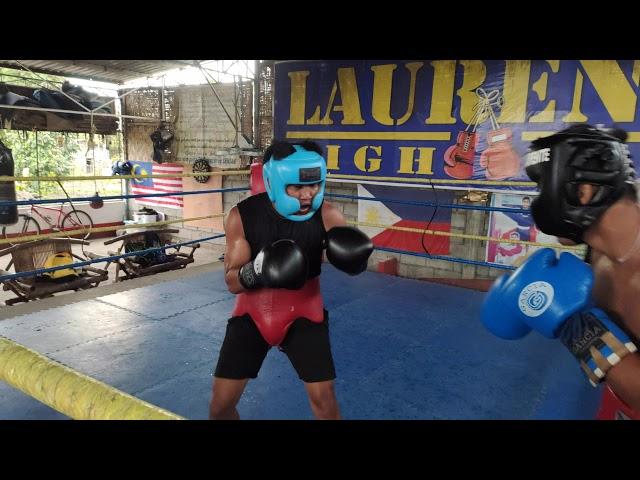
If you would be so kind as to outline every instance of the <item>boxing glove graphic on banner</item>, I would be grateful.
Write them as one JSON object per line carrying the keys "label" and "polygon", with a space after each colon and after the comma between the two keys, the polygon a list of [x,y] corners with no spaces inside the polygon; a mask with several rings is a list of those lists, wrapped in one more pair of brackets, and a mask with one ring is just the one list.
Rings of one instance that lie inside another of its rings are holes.
{"label": "boxing glove graphic on banner", "polygon": [[447,175],[453,178],[460,179],[468,179],[472,177],[474,158],[476,153],[477,135],[475,131],[469,132],[465,130],[458,133],[456,145],[452,145],[445,150],[444,159],[445,163],[444,170]]}
{"label": "boxing glove graphic on banner", "polygon": [[488,109],[488,105],[492,100],[491,96],[477,94],[479,99],[474,108],[474,113],[472,118],[465,130],[459,132],[455,144],[448,147],[444,155],[444,170],[447,175],[453,178],[460,179],[468,179],[472,177],[474,160],[476,155],[477,139],[476,129],[487,117]]}
{"label": "boxing glove graphic on banner", "polygon": [[486,178],[490,180],[502,180],[512,177],[517,176],[520,170],[520,157],[513,148],[512,143],[512,131],[508,128],[501,128],[495,116],[492,105],[501,107],[503,103],[503,97],[499,96],[498,100],[487,105],[489,117],[492,125],[492,129],[487,135],[487,147],[482,153],[480,157],[480,166],[486,169]]}
{"label": "boxing glove graphic on banner", "polygon": [[490,180],[502,180],[518,175],[520,168],[520,158],[511,145],[512,131],[508,128],[499,128],[489,132],[487,136],[488,147],[482,153],[480,159],[480,166],[486,169],[486,178]]}
{"label": "boxing glove graphic on banner", "polygon": [[474,161],[477,151],[478,138],[476,130],[487,118],[491,119],[493,130],[497,124],[493,111],[493,106],[501,107],[503,103],[503,98],[500,94],[499,90],[494,90],[487,94],[484,89],[478,88],[475,92],[478,98],[477,102],[474,106],[474,114],[470,122],[465,130],[458,133],[456,144],[451,146],[445,151],[444,158],[445,163],[444,170],[447,175],[453,178],[460,179],[470,179],[473,175],[473,169]]}

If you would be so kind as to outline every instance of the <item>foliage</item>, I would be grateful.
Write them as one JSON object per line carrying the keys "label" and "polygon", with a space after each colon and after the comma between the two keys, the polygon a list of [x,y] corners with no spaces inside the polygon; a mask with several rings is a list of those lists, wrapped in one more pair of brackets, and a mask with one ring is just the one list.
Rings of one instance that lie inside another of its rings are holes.
{"label": "foliage", "polygon": [[[33,132],[6,130],[0,130],[0,140],[12,151],[14,162],[14,175],[20,176],[26,173],[30,176],[59,176],[72,174],[74,166],[74,158],[80,149],[79,143],[76,136],[52,132]],[[61,192],[56,182],[18,182],[16,186],[18,192],[27,192],[33,195],[39,195],[44,198],[53,194],[57,195]]]}

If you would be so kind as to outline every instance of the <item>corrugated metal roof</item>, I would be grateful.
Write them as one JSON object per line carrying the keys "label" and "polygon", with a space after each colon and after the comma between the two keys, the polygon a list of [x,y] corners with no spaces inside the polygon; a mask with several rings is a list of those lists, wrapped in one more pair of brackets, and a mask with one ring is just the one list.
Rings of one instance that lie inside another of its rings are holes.
{"label": "corrugated metal roof", "polygon": [[[131,80],[153,76],[172,69],[194,65],[194,60],[18,60],[26,67],[35,72],[68,77],[82,78],[111,83],[121,84]],[[13,60],[0,60],[0,67],[23,69]]]}

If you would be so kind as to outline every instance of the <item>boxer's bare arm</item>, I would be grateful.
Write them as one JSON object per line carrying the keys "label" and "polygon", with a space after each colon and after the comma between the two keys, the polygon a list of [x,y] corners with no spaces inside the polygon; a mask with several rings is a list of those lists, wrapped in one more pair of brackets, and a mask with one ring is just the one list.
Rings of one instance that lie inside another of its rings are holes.
{"label": "boxer's bare arm", "polygon": [[626,356],[616,365],[610,369],[607,374],[606,381],[614,392],[630,407],[635,411],[640,412],[640,356],[637,352]]}
{"label": "boxer's bare arm", "polygon": [[322,214],[323,224],[326,231],[327,231],[334,227],[339,226],[343,226],[347,225],[346,220],[344,216],[340,210],[334,205],[327,201],[323,201]]}
{"label": "boxer's bare arm", "polygon": [[251,248],[245,237],[241,218],[238,210],[235,206],[230,210],[225,223],[226,247],[224,259],[225,275],[225,281],[230,292],[236,294],[245,290],[240,281],[238,276],[240,268],[251,260]]}

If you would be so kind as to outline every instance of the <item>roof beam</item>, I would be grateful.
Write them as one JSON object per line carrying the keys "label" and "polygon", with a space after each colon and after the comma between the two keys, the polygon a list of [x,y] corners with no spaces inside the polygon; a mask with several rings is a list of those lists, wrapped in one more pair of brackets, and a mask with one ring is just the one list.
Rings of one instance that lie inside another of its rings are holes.
{"label": "roof beam", "polygon": [[[35,72],[57,76],[89,79],[121,85],[128,81],[143,78],[151,77],[159,73],[173,69],[195,66],[192,60],[153,60],[140,62],[148,62],[146,66],[161,67],[150,71],[142,71],[131,66],[130,61],[123,60],[124,65],[112,66],[106,62],[87,60],[54,60],[46,61],[54,65],[38,66],[35,61],[23,60],[22,62]],[[0,67],[20,69],[14,60],[0,60]]]}

